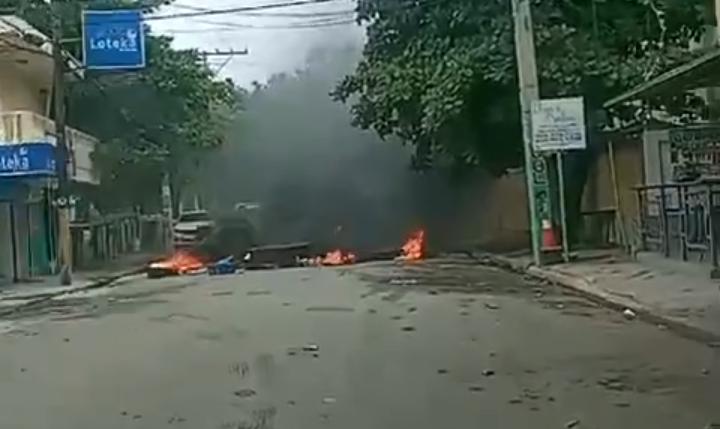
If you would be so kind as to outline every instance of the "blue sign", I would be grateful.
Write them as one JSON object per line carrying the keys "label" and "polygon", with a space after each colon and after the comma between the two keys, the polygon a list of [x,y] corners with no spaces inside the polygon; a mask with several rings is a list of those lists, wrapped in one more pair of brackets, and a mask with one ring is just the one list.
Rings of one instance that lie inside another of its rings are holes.
{"label": "blue sign", "polygon": [[56,176],[55,148],[51,143],[39,142],[37,143],[5,144],[0,144],[0,177],[21,177],[44,176]]}
{"label": "blue sign", "polygon": [[142,19],[142,12],[138,10],[104,10],[100,11],[86,10],[83,14],[83,50],[86,69],[105,70],[128,69],[136,69],[145,67],[146,60],[145,42]]}

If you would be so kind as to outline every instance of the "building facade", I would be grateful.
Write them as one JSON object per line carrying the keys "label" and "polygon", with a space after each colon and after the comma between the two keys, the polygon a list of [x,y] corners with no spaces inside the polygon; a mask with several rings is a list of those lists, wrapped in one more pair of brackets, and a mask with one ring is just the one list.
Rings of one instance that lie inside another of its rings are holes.
{"label": "building facade", "polygon": [[[53,72],[52,45],[47,37],[17,16],[0,16],[0,284],[19,281],[54,273],[57,268],[57,219],[56,202],[57,176],[55,123],[50,119],[53,91]],[[94,137],[68,127],[67,140],[69,157],[67,177],[76,182],[97,184],[91,156],[97,142]],[[76,63],[68,59],[69,70],[79,69]]]}

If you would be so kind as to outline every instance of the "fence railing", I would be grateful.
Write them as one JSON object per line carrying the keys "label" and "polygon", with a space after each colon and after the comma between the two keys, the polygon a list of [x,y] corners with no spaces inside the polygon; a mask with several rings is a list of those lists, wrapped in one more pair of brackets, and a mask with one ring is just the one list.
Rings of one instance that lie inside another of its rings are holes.
{"label": "fence railing", "polygon": [[143,216],[135,214],[121,214],[87,222],[72,222],[71,228],[73,247],[73,259],[75,267],[80,269],[93,267],[115,259],[123,255],[142,252],[163,252],[168,246],[167,240],[168,234],[166,229],[171,227],[163,216]]}
{"label": "fence railing", "polygon": [[642,248],[661,251],[666,257],[677,255],[688,261],[690,253],[698,253],[703,261],[708,254],[714,268],[718,267],[718,258],[720,247],[720,179],[705,179],[694,182],[643,186],[635,188],[638,196],[640,219],[639,223],[641,244]]}

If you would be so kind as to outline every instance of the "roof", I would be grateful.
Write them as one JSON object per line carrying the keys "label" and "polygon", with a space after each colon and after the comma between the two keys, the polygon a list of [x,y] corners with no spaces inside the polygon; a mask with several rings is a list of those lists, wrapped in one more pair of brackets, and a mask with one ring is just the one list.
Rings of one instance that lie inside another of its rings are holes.
{"label": "roof", "polygon": [[720,49],[714,49],[709,52],[684,64],[670,70],[626,92],[607,101],[603,104],[603,108],[610,108],[622,103],[652,96],[701,88],[720,86]]}
{"label": "roof", "polygon": [[0,18],[0,35],[5,36],[10,36],[24,41],[36,46],[40,47],[50,42],[50,38],[46,35],[31,25],[26,21],[19,17],[14,15],[2,15]]}
{"label": "roof", "polygon": [[[6,43],[0,43],[0,45],[8,45],[15,48],[23,48],[23,46],[18,46],[15,44],[22,44],[29,52],[44,55],[51,57],[53,51],[51,38],[46,35],[23,19],[15,15],[0,15],[0,39],[15,39],[13,40],[5,40]],[[69,53],[63,50],[63,54],[66,60],[66,67],[74,75],[80,78],[84,77],[82,64]]]}

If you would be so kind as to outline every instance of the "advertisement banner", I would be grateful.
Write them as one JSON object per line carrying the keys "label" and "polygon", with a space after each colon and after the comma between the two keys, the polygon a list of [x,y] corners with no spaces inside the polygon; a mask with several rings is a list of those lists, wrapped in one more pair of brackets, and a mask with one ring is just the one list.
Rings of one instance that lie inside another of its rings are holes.
{"label": "advertisement banner", "polygon": [[86,69],[95,70],[143,69],[146,64],[146,54],[142,12],[138,10],[85,10],[83,14],[83,50]]}

